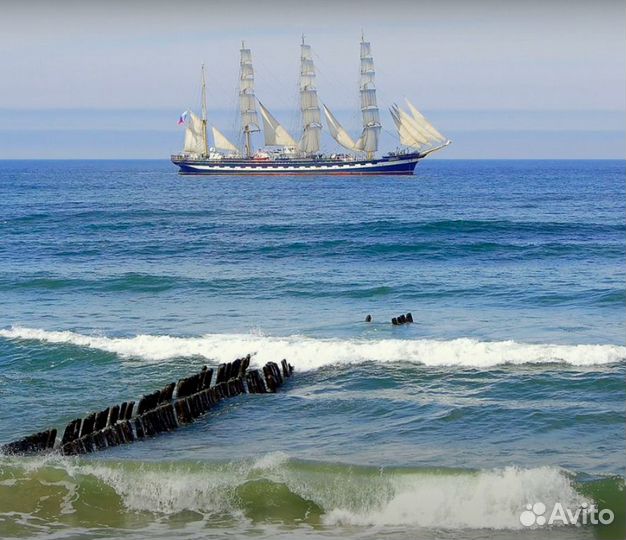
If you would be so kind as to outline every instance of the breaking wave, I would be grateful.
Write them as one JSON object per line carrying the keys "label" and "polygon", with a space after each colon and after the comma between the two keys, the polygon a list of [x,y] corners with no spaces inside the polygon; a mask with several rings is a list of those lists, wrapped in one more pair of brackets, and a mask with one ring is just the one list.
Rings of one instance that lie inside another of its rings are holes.
{"label": "breaking wave", "polygon": [[221,463],[171,462],[164,463],[88,461],[60,458],[42,458],[30,459],[0,458],[0,493],[7,502],[0,515],[10,516],[27,504],[36,516],[50,511],[62,520],[89,520],[99,508],[104,510],[96,518],[100,524],[119,519],[119,514],[145,513],[163,515],[193,512],[215,520],[233,519],[260,522],[307,523],[314,525],[396,526],[401,525],[455,529],[522,529],[519,516],[526,504],[541,501],[548,507],[558,502],[567,507],[576,508],[595,501],[589,493],[594,492],[605,500],[616,500],[623,491],[623,479],[613,477],[582,484],[572,474],[555,467],[520,468],[516,467],[475,471],[429,468],[380,468],[293,460],[281,453],[264,455],[257,459]]}
{"label": "breaking wave", "polygon": [[318,369],[330,365],[370,362],[406,362],[434,366],[488,367],[506,364],[526,364],[563,363],[581,367],[604,365],[624,361],[626,357],[626,347],[618,345],[570,345],[521,343],[514,341],[483,341],[467,338],[447,340],[419,339],[319,339],[297,335],[278,337],[249,334],[209,334],[197,337],[179,337],[164,335],[138,335],[134,337],[110,337],[81,334],[69,331],[51,331],[16,326],[0,330],[0,337],[13,340],[33,340],[57,344],[67,344],[100,350],[119,355],[123,358],[157,362],[184,357],[200,357],[217,362],[224,362],[246,353],[255,353],[255,363],[262,364],[271,360],[287,358],[302,371]]}

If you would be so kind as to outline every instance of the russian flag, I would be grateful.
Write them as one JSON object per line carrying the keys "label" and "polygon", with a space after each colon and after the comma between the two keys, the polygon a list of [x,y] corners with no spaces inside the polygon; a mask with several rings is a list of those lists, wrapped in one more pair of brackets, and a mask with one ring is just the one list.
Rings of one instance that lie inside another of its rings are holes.
{"label": "russian flag", "polygon": [[179,125],[183,125],[185,122],[188,115],[188,111],[184,111],[180,116],[178,121],[177,124]]}

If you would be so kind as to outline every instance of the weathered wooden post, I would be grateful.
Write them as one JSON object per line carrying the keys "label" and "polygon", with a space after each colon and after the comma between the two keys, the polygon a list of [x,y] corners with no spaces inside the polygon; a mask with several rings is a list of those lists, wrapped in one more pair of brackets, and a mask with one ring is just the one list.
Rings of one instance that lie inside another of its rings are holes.
{"label": "weathered wooden post", "polygon": [[134,406],[135,406],[135,402],[134,401],[130,401],[127,406],[126,409],[126,413],[125,418],[126,420],[130,420],[132,418]]}
{"label": "weathered wooden post", "polygon": [[110,409],[108,421],[108,425],[110,426],[114,424],[118,421],[120,409],[121,408],[117,405],[114,406],[110,408]]}
{"label": "weathered wooden post", "polygon": [[96,417],[96,413],[92,413],[82,420],[82,425],[81,423],[79,438],[81,438],[92,433],[93,434]]}
{"label": "weathered wooden post", "polygon": [[216,378],[216,385],[224,381],[225,372],[226,368],[226,364],[222,363],[218,367]]}
{"label": "weathered wooden post", "polygon": [[75,419],[68,424],[65,429],[61,441],[62,446],[71,442],[77,439],[80,435],[81,419]]}

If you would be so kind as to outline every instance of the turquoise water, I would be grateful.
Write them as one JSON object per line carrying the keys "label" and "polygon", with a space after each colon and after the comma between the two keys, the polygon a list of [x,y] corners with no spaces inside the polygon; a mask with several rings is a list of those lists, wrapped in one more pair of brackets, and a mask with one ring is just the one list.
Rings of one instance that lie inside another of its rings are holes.
{"label": "turquoise water", "polygon": [[[623,161],[425,161],[411,178],[203,178],[178,176],[170,163],[158,161],[0,162],[0,444],[48,427],[60,427],[78,415],[138,396],[199,369],[251,352],[257,364],[288,357],[297,374],[277,395],[233,398],[193,425],[162,437],[80,458],[0,456],[0,536],[204,538],[214,536],[361,538],[365,536],[404,538],[606,538],[622,536],[624,495],[626,217]],[[613,527],[591,526],[525,530],[518,519],[526,504],[538,501],[578,507],[587,501],[615,509],[619,523]],[[389,319],[411,310],[416,323],[394,328]]]}

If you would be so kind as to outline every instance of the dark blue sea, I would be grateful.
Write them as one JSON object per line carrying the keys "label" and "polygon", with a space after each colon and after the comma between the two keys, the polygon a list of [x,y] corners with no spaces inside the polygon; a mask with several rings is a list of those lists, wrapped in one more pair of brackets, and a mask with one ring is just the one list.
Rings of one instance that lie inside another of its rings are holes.
{"label": "dark blue sea", "polygon": [[[149,392],[196,371],[253,352],[252,366],[287,358],[296,372],[277,394],[232,397],[195,423],[170,434],[80,457],[0,455],[0,538],[333,538],[462,539],[624,538],[626,322],[625,161],[423,161],[413,177],[183,177],[166,161],[0,161],[0,445],[51,426],[60,429],[72,419]],[[524,525],[519,516],[535,503],[572,509],[607,508],[615,515],[613,525]],[[390,318],[411,311],[415,323],[394,327]]]}

